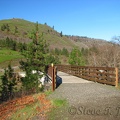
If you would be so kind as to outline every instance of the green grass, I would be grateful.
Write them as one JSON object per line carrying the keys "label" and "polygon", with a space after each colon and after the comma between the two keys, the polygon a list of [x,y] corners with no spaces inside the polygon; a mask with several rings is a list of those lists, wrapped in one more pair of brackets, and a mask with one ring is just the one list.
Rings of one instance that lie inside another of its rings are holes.
{"label": "green grass", "polygon": [[28,105],[27,104],[25,108],[24,106],[24,108],[19,110],[12,115],[10,119],[11,120],[26,120],[32,117],[36,114],[37,114],[36,107],[39,106],[39,102],[35,102],[35,103]]}
{"label": "green grass", "polygon": [[23,58],[23,57],[19,52],[7,49],[4,49],[0,50],[0,63],[1,63],[12,60],[17,59]]}
{"label": "green grass", "polygon": [[52,90],[48,90],[47,92],[46,90],[44,94],[47,96],[50,96],[48,95],[52,94]]}
{"label": "green grass", "polygon": [[53,107],[54,106],[51,110],[47,115],[48,116],[48,120],[68,120],[68,117],[65,117],[67,113],[68,109],[68,103],[66,99],[56,99],[52,100]]}
{"label": "green grass", "polygon": [[67,101],[63,99],[56,99],[52,101],[53,105],[53,106],[60,107],[61,107],[67,104]]}
{"label": "green grass", "polygon": [[[10,120],[22,120],[20,119],[26,120],[32,118],[34,118],[38,113],[36,110],[36,108],[41,106],[39,102],[37,101],[29,105],[27,105],[23,108],[16,111],[10,118]],[[53,108],[51,108],[51,110],[46,114],[48,119],[49,120],[56,120],[56,117],[61,115],[58,114],[62,111],[64,113],[65,108],[67,108],[68,104],[66,100],[64,99],[54,99],[54,100],[52,99],[51,101]],[[53,91],[49,91],[45,92],[46,95],[49,96],[52,92]],[[35,94],[34,97],[35,98],[40,94]],[[62,119],[65,120],[69,120],[66,118]]]}
{"label": "green grass", "polygon": [[12,117],[11,115],[10,120],[27,120],[37,115],[38,113],[39,115],[39,111],[36,110],[37,107],[41,107],[41,105],[40,101],[36,99],[39,95],[41,95],[41,93],[37,93],[39,94],[34,94],[32,95],[36,100],[34,102],[30,104],[25,106],[24,108],[20,109],[15,112],[14,113],[13,115],[12,113]]}

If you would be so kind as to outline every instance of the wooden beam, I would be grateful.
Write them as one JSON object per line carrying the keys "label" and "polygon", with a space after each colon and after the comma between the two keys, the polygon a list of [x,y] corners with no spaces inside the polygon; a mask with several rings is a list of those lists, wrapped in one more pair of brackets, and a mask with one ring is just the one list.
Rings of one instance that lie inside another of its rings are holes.
{"label": "wooden beam", "polygon": [[118,87],[118,68],[115,68],[116,74],[116,84],[115,82],[116,86],[114,87]]}

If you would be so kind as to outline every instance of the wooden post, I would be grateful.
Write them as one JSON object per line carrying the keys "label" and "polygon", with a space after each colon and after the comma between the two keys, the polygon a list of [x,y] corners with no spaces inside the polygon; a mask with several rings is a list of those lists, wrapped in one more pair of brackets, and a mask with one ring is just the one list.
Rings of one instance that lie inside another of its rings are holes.
{"label": "wooden post", "polygon": [[115,70],[116,74],[116,81],[115,82],[116,86],[114,87],[118,87],[118,68],[116,66]]}
{"label": "wooden post", "polygon": [[52,91],[56,90],[55,89],[55,71],[53,63],[51,64],[52,68]]}
{"label": "wooden post", "polygon": [[54,70],[54,91],[56,87],[56,85],[57,73],[57,67],[55,65]]}

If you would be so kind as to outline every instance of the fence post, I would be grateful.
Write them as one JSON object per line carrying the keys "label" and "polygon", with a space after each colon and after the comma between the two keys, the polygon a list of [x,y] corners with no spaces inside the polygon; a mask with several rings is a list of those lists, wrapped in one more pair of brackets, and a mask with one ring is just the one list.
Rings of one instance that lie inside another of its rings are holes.
{"label": "fence post", "polygon": [[57,74],[57,66],[54,66],[54,87],[55,85],[54,91],[56,87]]}
{"label": "fence post", "polygon": [[55,89],[55,73],[54,64],[53,63],[51,64],[52,68],[52,91],[56,90]]}
{"label": "fence post", "polygon": [[115,70],[116,74],[116,81],[115,85],[117,86],[114,87],[118,87],[118,68],[116,66]]}

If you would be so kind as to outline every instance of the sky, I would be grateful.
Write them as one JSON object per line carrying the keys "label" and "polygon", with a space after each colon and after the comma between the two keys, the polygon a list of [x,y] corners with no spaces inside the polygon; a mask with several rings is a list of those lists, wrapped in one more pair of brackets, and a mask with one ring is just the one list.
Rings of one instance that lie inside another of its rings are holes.
{"label": "sky", "polygon": [[112,37],[116,36],[120,36],[120,0],[0,0],[0,20],[7,19],[15,18],[19,18],[27,20],[33,22],[37,22],[42,24],[47,23],[47,25],[51,26],[52,28],[54,25],[54,29],[59,32],[61,32],[62,30],[63,35],[73,35],[84,36],[88,37],[93,38],[108,40],[108,41],[112,39]]}

